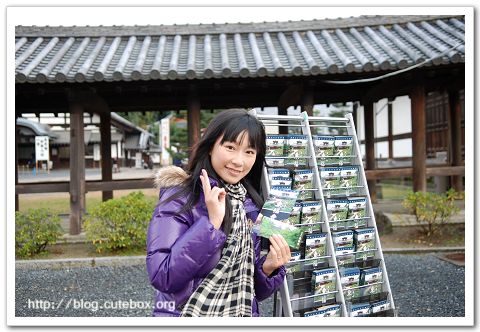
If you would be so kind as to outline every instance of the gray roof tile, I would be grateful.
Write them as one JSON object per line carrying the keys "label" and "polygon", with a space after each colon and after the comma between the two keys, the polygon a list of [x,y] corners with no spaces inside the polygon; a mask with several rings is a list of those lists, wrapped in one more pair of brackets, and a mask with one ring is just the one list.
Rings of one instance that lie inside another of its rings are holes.
{"label": "gray roof tile", "polygon": [[15,61],[16,83],[117,81],[146,80],[204,79],[236,77],[260,77],[305,76],[391,70],[404,68],[432,58],[431,66],[465,61],[465,31],[464,18],[460,16],[364,16],[356,18],[269,23],[149,26],[78,27],[16,27]]}

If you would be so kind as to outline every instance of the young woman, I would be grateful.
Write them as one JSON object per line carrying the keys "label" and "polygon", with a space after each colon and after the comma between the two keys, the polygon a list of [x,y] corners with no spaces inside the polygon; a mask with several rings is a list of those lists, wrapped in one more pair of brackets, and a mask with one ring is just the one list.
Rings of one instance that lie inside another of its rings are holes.
{"label": "young woman", "polygon": [[159,201],[154,211],[148,230],[146,263],[150,281],[157,291],[153,316],[259,316],[258,302],[268,298],[283,282],[285,271],[284,264],[290,260],[289,246],[280,234],[270,237],[270,250],[266,256],[260,257],[260,238],[251,232],[252,221],[256,220],[264,201],[259,191],[266,147],[264,126],[260,121],[243,109],[231,109],[222,112],[213,119],[191,154],[187,172],[175,166],[162,168],[157,174],[156,185],[160,188]]}

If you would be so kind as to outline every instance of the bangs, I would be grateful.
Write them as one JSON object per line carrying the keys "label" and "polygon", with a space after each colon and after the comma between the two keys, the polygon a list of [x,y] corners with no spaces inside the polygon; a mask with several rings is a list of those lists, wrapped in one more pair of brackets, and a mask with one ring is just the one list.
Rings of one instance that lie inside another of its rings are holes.
{"label": "bangs", "polygon": [[249,147],[254,149],[262,153],[263,147],[265,144],[265,139],[262,135],[264,131],[262,124],[257,120],[246,114],[246,115],[241,117],[236,121],[230,121],[226,126],[223,132],[223,136],[221,142],[222,145],[225,142],[240,142],[244,139],[245,133],[248,133],[249,142],[248,143]]}

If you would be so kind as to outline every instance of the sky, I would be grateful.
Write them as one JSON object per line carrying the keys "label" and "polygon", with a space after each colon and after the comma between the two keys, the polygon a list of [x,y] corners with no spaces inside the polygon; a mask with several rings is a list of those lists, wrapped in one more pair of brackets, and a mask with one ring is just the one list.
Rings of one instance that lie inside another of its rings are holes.
{"label": "sky", "polygon": [[157,25],[213,23],[244,23],[269,21],[307,20],[358,16],[363,15],[381,15],[452,14],[452,8],[426,7],[376,7],[356,5],[356,7],[340,7],[314,6],[310,5],[304,6],[296,6],[291,5],[261,6],[193,6],[172,7],[133,6],[115,7],[111,6],[69,7],[7,7],[7,17],[9,25],[37,25],[41,26],[48,25],[52,26],[59,25],[67,26],[76,25]]}
{"label": "sky", "polygon": [[44,7],[23,8],[19,7],[7,9],[10,15],[11,10],[15,15],[17,11],[21,12],[20,20],[30,25],[148,25],[159,25],[213,23],[224,23],[277,21],[321,19],[328,17],[334,18],[346,15],[337,10],[329,9],[328,12],[321,7],[220,7],[96,7],[92,11],[92,7],[62,7],[58,8]]}

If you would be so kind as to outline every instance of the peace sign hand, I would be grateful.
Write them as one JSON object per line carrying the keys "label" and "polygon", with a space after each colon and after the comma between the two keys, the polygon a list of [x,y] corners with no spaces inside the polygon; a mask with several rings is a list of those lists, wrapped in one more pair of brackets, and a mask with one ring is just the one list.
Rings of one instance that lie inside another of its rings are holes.
{"label": "peace sign hand", "polygon": [[226,192],[224,188],[215,187],[211,188],[208,175],[205,169],[202,169],[202,174],[200,175],[200,179],[202,183],[203,190],[205,199],[205,203],[208,211],[210,221],[213,225],[215,229],[219,229],[222,225],[225,214],[225,204]]}

